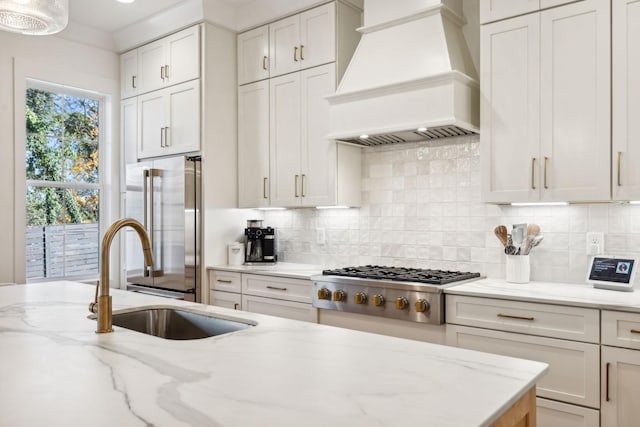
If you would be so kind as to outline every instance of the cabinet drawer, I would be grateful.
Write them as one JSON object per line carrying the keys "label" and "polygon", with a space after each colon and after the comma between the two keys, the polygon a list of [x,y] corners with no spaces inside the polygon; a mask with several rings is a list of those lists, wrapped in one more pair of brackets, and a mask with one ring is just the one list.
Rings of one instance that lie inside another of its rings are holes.
{"label": "cabinet drawer", "polygon": [[305,303],[311,303],[312,282],[308,280],[293,279],[270,276],[246,274],[242,274],[242,294],[261,296]]}
{"label": "cabinet drawer", "polygon": [[240,293],[242,289],[241,282],[241,273],[216,270],[209,270],[209,284],[211,290],[218,290],[222,291]]}
{"label": "cabinet drawer", "polygon": [[640,349],[640,313],[634,313],[610,311],[603,310],[601,323],[602,331],[602,344],[619,347],[624,347],[634,349]]}
{"label": "cabinet drawer", "polygon": [[549,371],[537,384],[537,396],[595,408],[600,408],[600,395],[599,376],[593,373],[599,372],[600,349],[599,345],[519,334],[453,325],[447,325],[447,344],[469,349],[542,362],[549,364]]}
{"label": "cabinet drawer", "polygon": [[210,293],[210,299],[209,301],[210,305],[218,306],[232,309],[237,310],[242,310],[241,298],[241,294],[221,291],[211,290]]}
{"label": "cabinet drawer", "polygon": [[446,295],[446,322],[456,324],[543,336],[595,343],[599,343],[599,313],[598,309],[592,309],[544,304],[453,295]]}
{"label": "cabinet drawer", "polygon": [[310,304],[255,296],[247,295],[242,295],[242,306],[245,311],[303,321],[317,323],[317,309]]}
{"label": "cabinet drawer", "polygon": [[540,427],[599,427],[600,423],[600,411],[582,407],[549,400],[540,398],[536,398],[537,408],[537,426]]}

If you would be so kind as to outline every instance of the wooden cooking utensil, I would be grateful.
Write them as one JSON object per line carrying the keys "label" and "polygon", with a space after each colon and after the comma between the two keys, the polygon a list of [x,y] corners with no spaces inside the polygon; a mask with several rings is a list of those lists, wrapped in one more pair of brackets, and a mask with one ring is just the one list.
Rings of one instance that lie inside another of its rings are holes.
{"label": "wooden cooking utensil", "polygon": [[530,224],[527,225],[527,235],[532,238],[540,233],[540,227],[539,225],[530,223]]}
{"label": "wooden cooking utensil", "polygon": [[508,242],[508,231],[506,226],[504,225],[500,225],[496,227],[495,226],[494,233],[496,236],[504,246],[506,246]]}

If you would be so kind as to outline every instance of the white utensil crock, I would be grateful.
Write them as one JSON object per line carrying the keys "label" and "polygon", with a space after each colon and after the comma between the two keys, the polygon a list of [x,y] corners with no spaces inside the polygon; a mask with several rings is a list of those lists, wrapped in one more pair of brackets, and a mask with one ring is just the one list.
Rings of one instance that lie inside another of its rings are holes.
{"label": "white utensil crock", "polygon": [[507,255],[506,264],[506,281],[512,283],[529,283],[530,277],[530,260],[529,255]]}

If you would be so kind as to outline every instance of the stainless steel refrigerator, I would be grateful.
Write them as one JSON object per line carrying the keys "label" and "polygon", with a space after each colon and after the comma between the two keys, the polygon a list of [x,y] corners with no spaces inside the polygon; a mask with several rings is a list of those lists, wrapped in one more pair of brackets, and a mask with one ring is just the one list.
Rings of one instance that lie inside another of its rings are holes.
{"label": "stainless steel refrigerator", "polygon": [[200,259],[201,241],[200,219],[201,205],[201,163],[199,157],[187,157],[182,156],[128,164],[126,172],[126,188],[125,211],[127,217],[135,218],[145,226],[151,239],[155,263],[153,268],[145,268],[140,243],[135,231],[127,229],[125,235],[125,246],[124,261],[128,290],[153,294],[190,301],[201,301]]}

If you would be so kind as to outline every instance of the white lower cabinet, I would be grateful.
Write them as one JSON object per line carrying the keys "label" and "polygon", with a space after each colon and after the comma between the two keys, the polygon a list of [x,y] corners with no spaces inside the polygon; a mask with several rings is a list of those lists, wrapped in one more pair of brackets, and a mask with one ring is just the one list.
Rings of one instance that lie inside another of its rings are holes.
{"label": "white lower cabinet", "polygon": [[[640,350],[640,314],[609,311],[604,310],[602,314],[602,353],[601,373],[602,391],[601,427],[634,427],[640,425]],[[612,347],[613,345],[626,348]]]}
{"label": "white lower cabinet", "polygon": [[270,275],[250,274],[222,270],[208,269],[209,293],[209,304],[234,309],[286,318],[317,323],[318,319],[317,309],[312,307],[311,300],[312,285],[310,280],[290,278]]}
{"label": "white lower cabinet", "polygon": [[242,295],[242,306],[245,311],[281,317],[290,319],[317,323],[317,309],[312,307],[311,304],[302,303],[298,302],[261,297],[250,295]]}
{"label": "white lower cabinet", "polygon": [[598,427],[600,424],[600,413],[596,410],[546,399],[540,398],[536,398],[537,408],[537,425],[541,427]]}
{"label": "white lower cabinet", "polygon": [[596,309],[455,295],[446,295],[447,344],[464,348],[547,363],[550,370],[536,383],[537,401],[537,426],[542,427],[571,427],[575,426],[596,427],[600,425],[601,388],[600,383],[600,311]]}
{"label": "white lower cabinet", "polygon": [[238,310],[242,310],[242,301],[241,294],[221,291],[211,290],[210,293],[209,304],[222,307]]}

